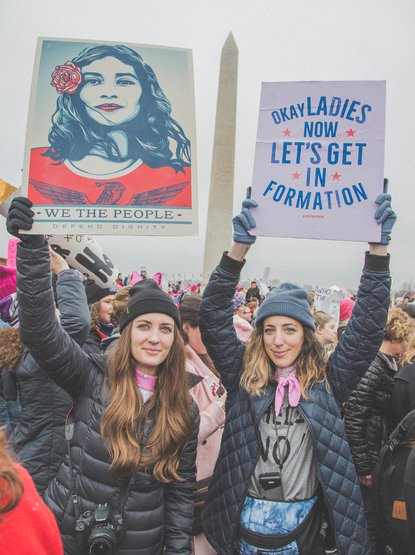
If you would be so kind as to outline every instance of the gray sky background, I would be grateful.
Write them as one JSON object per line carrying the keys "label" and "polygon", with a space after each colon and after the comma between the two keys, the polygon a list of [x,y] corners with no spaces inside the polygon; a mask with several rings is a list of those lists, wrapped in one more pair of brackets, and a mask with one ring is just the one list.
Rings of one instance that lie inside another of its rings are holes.
{"label": "gray sky background", "polygon": [[[413,145],[415,82],[414,62],[415,42],[415,3],[411,0],[276,0],[145,0],[63,0],[58,3],[51,0],[0,0],[0,17],[2,32],[0,44],[1,74],[0,101],[1,140],[0,159],[0,177],[20,187],[33,60],[38,36],[105,40],[192,48],[195,79],[199,219],[199,237],[186,238],[128,237],[97,237],[106,252],[122,272],[127,273],[144,264],[150,272],[198,275],[202,267],[221,48],[231,30],[239,49],[239,65],[234,210],[238,210],[252,175],[261,81],[351,80],[387,80],[385,173],[389,178],[394,207],[399,217],[393,233],[391,269],[395,288],[414,277],[415,248],[413,219],[415,200],[415,157]],[[311,284],[356,287],[363,263],[364,243],[260,238],[249,254],[243,277],[261,277],[266,266],[271,267],[271,277]],[[6,256],[8,237],[4,218],[0,215],[0,256]]]}

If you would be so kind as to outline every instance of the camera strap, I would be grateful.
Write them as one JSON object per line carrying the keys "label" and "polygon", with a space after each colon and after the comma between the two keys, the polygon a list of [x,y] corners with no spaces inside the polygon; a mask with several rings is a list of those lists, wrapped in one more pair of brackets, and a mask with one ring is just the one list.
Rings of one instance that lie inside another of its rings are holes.
{"label": "camera strap", "polygon": [[290,411],[289,419],[287,425],[286,435],[285,435],[283,444],[281,450],[280,447],[279,437],[278,433],[279,433],[277,422],[277,417],[278,416],[274,415],[274,424],[276,432],[276,446],[277,454],[279,462],[278,467],[279,467],[281,484],[281,492],[283,500],[284,498],[284,490],[283,486],[282,473],[284,456],[288,442],[290,429],[293,422],[293,417],[295,410],[292,406],[285,409]]}
{"label": "camera strap", "polygon": [[75,486],[75,475],[74,473],[71,455],[71,441],[73,437],[74,431],[73,405],[69,411],[66,418],[65,425],[65,438],[67,442],[68,454],[68,460],[70,479],[71,496],[75,515],[77,520],[80,516],[80,509],[78,497],[76,493]]}
{"label": "camera strap", "polygon": [[[70,479],[71,496],[76,519],[80,518],[81,512],[78,496],[76,492],[75,481],[75,473],[73,467],[71,453],[71,441],[73,437],[75,424],[73,414],[73,406],[72,406],[66,418],[65,425],[65,438],[67,442],[68,454],[68,460]],[[153,406],[144,422],[143,429],[143,433],[140,442],[142,448],[145,448],[149,440],[153,425],[156,411],[156,407]],[[127,486],[121,489],[120,494],[119,503],[117,509],[119,514],[117,518],[121,518],[130,491],[135,481],[134,472],[131,476]]]}

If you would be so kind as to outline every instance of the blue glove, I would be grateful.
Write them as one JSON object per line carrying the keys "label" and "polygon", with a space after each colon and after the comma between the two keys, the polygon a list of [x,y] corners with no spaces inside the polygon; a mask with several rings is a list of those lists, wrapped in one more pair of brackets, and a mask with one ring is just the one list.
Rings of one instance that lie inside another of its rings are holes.
{"label": "blue glove", "polygon": [[258,204],[254,199],[247,198],[243,201],[241,212],[233,218],[233,240],[236,242],[248,244],[253,244],[256,240],[256,236],[248,233],[252,228],[256,227],[256,223],[250,209],[258,206]]}
{"label": "blue glove", "polygon": [[393,210],[391,206],[391,195],[387,193],[388,181],[389,180],[385,179],[384,186],[384,193],[381,194],[376,198],[375,203],[379,205],[375,213],[376,222],[381,225],[381,239],[379,243],[383,245],[388,245],[391,239],[391,231],[397,219],[397,215]]}

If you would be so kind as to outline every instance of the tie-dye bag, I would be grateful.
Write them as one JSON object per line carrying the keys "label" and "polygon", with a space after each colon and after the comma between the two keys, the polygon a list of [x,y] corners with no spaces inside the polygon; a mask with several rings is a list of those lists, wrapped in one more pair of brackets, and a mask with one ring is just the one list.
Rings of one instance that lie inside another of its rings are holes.
{"label": "tie-dye bag", "polygon": [[318,496],[306,500],[291,502],[281,502],[258,499],[248,496],[245,501],[241,516],[239,534],[235,547],[241,555],[304,555],[308,554],[317,555],[314,551],[310,551],[317,542],[321,524],[321,513],[319,506]]}

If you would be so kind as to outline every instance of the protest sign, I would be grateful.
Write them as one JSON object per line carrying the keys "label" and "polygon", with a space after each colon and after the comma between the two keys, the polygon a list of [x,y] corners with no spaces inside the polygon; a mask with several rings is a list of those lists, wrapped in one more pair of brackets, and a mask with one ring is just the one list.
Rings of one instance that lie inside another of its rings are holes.
{"label": "protest sign", "polygon": [[0,180],[0,214],[6,217],[12,200],[15,196],[19,196],[20,192],[20,189],[18,189],[12,185],[1,179]]}
{"label": "protest sign", "polygon": [[10,268],[16,268],[16,267],[17,245],[19,241],[18,239],[10,239],[8,242],[7,266]]}
{"label": "protest sign", "polygon": [[339,288],[335,286],[329,287],[320,286],[316,286],[314,290],[314,307],[315,311],[322,311],[330,315],[337,324],[339,323],[339,304],[342,299],[346,297],[345,293]]}
{"label": "protest sign", "polygon": [[380,230],[374,219],[376,197],[383,191],[384,165],[385,81],[352,81],[347,82],[319,82],[263,83],[262,88],[252,187],[252,196],[260,205],[253,211],[256,222],[255,235],[270,236],[379,242]]}
{"label": "protest sign", "polygon": [[45,237],[52,249],[64,258],[70,267],[77,270],[86,277],[93,281],[102,288],[106,288],[115,283],[118,275],[118,270],[114,265],[108,256],[104,253],[102,248],[93,237],[84,235],[46,235]]}
{"label": "protest sign", "polygon": [[34,202],[35,222],[32,233],[114,235],[190,235],[197,231],[194,94],[191,50],[104,42],[40,38],[38,42],[34,67],[25,152],[23,193]]}

